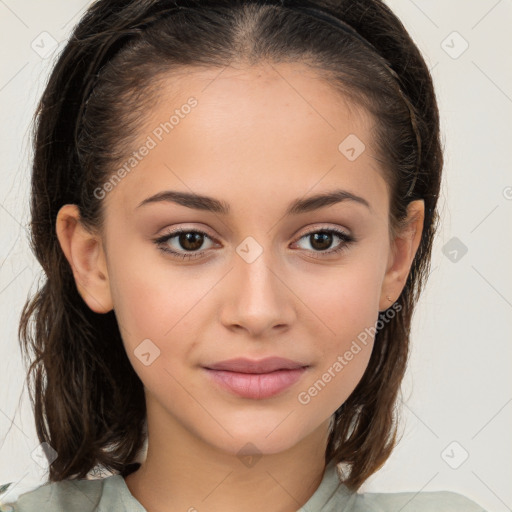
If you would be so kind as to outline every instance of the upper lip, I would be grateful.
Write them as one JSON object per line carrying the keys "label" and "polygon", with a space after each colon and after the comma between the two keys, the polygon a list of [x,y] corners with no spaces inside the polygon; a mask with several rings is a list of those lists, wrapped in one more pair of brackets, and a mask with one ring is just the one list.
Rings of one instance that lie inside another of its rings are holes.
{"label": "upper lip", "polygon": [[253,360],[245,358],[236,358],[219,362],[206,366],[204,368],[215,370],[221,370],[244,373],[251,373],[260,374],[267,373],[282,369],[296,369],[308,366],[306,364],[288,359],[279,357],[269,357],[258,360]]}

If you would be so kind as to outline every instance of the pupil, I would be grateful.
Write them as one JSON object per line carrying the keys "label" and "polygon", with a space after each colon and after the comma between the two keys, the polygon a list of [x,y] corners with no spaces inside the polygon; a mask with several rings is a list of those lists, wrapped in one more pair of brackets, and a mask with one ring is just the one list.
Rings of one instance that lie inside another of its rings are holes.
{"label": "pupil", "polygon": [[332,235],[328,233],[316,233],[312,235],[314,242],[315,243],[312,243],[313,248],[317,242],[320,242],[320,246],[315,247],[318,249],[327,249],[330,247],[332,240]]}
{"label": "pupil", "polygon": [[[193,251],[200,248],[203,242],[203,235],[200,233],[195,233],[190,232],[186,233],[181,233],[179,236],[179,240],[180,244],[184,249]],[[312,246],[320,250],[324,250],[330,248],[332,241],[332,235],[328,233],[316,233],[310,236],[313,240]]]}
{"label": "pupil", "polygon": [[202,244],[203,240],[203,235],[200,233],[192,233],[181,233],[179,236],[179,242],[182,247],[187,250],[194,250],[200,248]]}

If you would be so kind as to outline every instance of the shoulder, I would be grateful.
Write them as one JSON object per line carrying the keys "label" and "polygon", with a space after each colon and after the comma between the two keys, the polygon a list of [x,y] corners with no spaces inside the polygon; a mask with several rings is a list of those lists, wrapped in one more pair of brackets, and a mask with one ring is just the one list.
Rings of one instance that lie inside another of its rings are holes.
{"label": "shoulder", "polygon": [[339,478],[335,463],[331,461],[326,468],[323,480],[317,490],[306,504],[301,508],[299,512],[337,512],[341,510],[348,512],[485,512],[484,508],[465,496],[454,492],[446,491],[424,492],[399,492],[395,493],[365,492],[354,492],[348,489]]}
{"label": "shoulder", "polygon": [[356,505],[354,512],[364,511],[381,512],[394,512],[397,510],[404,512],[485,512],[484,508],[465,496],[451,491],[435,491],[431,492],[409,492],[387,493],[369,493],[357,494]]}
{"label": "shoulder", "polygon": [[24,492],[16,491],[15,484],[0,485],[0,512],[39,512],[47,509],[53,512],[70,512],[76,510],[83,512],[94,511],[101,498],[105,484],[111,477],[93,480],[84,479],[74,480],[65,480],[57,482],[50,482],[43,484]]}

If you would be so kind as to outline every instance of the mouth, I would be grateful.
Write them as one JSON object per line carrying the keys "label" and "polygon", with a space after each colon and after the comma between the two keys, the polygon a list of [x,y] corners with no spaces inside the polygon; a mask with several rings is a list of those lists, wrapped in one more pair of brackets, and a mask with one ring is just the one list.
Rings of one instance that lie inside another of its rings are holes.
{"label": "mouth", "polygon": [[260,374],[269,373],[280,370],[293,370],[309,366],[307,364],[280,357],[270,357],[260,360],[253,360],[245,358],[237,358],[206,365],[204,367],[211,370],[218,370],[242,373]]}
{"label": "mouth", "polygon": [[296,361],[276,357],[272,357],[257,361],[240,358],[228,360],[208,365],[203,367],[211,381],[225,390],[238,396],[253,399],[263,399],[275,396],[283,392],[297,382],[307,370],[309,365]]}

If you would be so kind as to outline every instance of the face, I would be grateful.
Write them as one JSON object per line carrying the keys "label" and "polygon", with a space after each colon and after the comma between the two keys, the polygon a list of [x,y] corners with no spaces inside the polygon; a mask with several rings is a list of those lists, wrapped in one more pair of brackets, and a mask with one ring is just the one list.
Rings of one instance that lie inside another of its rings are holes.
{"label": "face", "polygon": [[[309,69],[297,65],[281,64],[247,69],[196,70],[177,79],[169,77],[158,104],[140,129],[139,159],[128,164],[115,186],[104,186],[105,227],[102,238],[105,261],[105,289],[94,292],[103,304],[112,303],[130,361],[145,386],[148,413],[212,446],[234,454],[250,441],[262,453],[276,453],[290,448],[321,429],[354,389],[369,363],[378,312],[390,306],[386,294],[396,299],[401,289],[389,287],[393,263],[388,221],[389,193],[371,140],[372,118],[339,95]],[[255,364],[267,358],[286,358],[269,362],[269,366]],[[309,199],[333,193],[331,200]],[[228,360],[244,358],[238,365]],[[212,199],[194,199],[192,194]]]}

